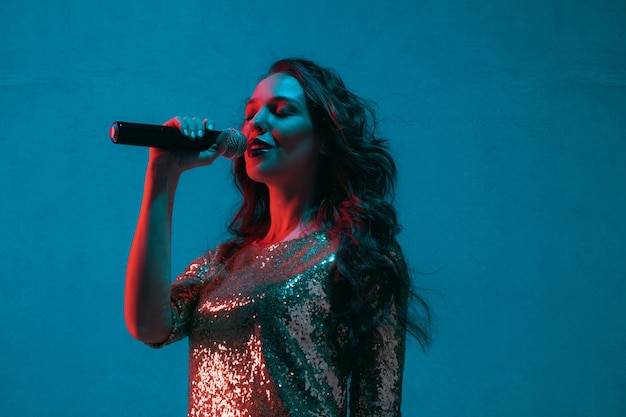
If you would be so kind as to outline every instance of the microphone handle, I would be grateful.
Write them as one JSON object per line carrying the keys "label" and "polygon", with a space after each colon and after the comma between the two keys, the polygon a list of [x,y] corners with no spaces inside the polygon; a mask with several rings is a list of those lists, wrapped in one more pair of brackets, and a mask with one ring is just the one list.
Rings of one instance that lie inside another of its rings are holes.
{"label": "microphone handle", "polygon": [[113,143],[120,144],[153,147],[173,151],[183,150],[204,151],[214,144],[221,132],[213,130],[205,130],[203,137],[192,139],[184,136],[177,128],[168,126],[145,124],[117,121],[111,126],[110,133],[111,139]]}

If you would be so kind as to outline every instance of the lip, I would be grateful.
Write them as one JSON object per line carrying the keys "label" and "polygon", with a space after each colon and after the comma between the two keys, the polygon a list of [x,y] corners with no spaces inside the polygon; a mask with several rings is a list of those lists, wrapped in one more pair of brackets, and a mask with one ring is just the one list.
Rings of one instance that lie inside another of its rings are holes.
{"label": "lip", "polygon": [[268,142],[259,138],[260,137],[256,137],[249,141],[248,148],[254,147],[263,148],[273,148],[274,146]]}
{"label": "lip", "polygon": [[249,141],[247,151],[248,156],[253,157],[259,156],[274,148],[273,145],[257,137],[256,137]]}

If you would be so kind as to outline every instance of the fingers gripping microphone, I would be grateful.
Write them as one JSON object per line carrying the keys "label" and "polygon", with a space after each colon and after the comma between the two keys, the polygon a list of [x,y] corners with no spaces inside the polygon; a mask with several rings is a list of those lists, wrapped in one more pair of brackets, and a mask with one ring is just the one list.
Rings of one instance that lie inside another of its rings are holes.
{"label": "fingers gripping microphone", "polygon": [[[132,123],[116,121],[111,127],[110,132],[112,143],[152,147],[173,151],[184,150],[203,151],[208,149],[215,143],[222,132],[206,129],[203,137],[191,139],[182,135],[177,128],[168,126]],[[217,153],[229,159],[242,156],[247,148],[247,140],[243,133],[232,128],[225,131],[226,135],[222,136],[218,142],[218,148]]]}

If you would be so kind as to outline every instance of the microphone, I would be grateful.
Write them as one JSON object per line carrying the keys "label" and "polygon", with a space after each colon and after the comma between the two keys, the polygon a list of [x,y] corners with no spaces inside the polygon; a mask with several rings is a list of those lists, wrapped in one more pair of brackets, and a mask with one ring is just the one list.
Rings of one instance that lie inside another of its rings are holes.
{"label": "microphone", "polygon": [[[168,126],[143,124],[117,121],[111,126],[110,136],[113,143],[120,144],[153,147],[173,151],[187,150],[196,151],[204,151],[213,145],[222,131],[218,131],[205,129],[204,136],[193,139],[184,136],[177,128]],[[247,148],[247,140],[241,131],[230,128],[218,143],[218,154],[230,159],[242,156]]]}

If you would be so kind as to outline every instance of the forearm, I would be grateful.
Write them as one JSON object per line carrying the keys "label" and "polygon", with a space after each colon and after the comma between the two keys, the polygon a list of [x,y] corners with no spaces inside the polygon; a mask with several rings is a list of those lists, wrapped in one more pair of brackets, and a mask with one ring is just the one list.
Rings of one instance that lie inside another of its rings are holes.
{"label": "forearm", "polygon": [[170,290],[171,276],[171,228],[174,196],[179,177],[179,173],[171,173],[168,169],[151,162],[148,167],[145,181],[143,198],[139,217],[127,265],[125,296],[125,318],[127,327],[132,336],[144,342],[159,342],[165,339],[171,330]]}

